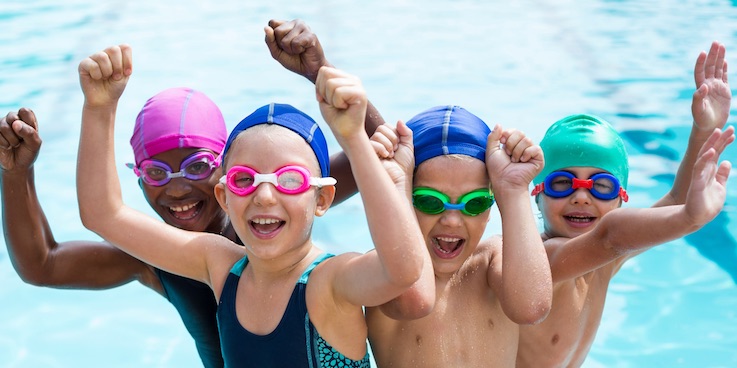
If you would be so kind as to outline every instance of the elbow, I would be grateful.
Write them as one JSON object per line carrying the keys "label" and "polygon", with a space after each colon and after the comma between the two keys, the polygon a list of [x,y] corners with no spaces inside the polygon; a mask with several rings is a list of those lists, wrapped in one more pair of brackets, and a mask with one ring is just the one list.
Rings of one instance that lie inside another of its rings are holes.
{"label": "elbow", "polygon": [[80,215],[80,219],[84,227],[94,232],[99,234],[99,230],[103,228],[104,220],[109,217],[111,212],[103,213],[94,206],[83,206],[80,202],[79,210]]}
{"label": "elbow", "polygon": [[508,317],[514,322],[520,325],[534,325],[543,321],[548,315],[550,311],[552,303],[548,301],[543,301],[531,304],[527,307],[523,308],[518,308],[511,313],[507,313]]}
{"label": "elbow", "polygon": [[31,269],[20,267],[16,267],[16,271],[22,281],[27,284],[34,286],[41,287],[50,287],[55,286],[53,279],[48,275],[50,274],[41,268],[43,267],[38,267]]}

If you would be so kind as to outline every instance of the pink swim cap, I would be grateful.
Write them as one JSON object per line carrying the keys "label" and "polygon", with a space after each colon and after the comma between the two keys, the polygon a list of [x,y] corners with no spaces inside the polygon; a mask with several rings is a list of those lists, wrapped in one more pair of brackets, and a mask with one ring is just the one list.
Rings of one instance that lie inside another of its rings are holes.
{"label": "pink swim cap", "polygon": [[205,148],[220,154],[226,142],[227,134],[225,123],[220,109],[204,94],[189,88],[172,88],[163,91],[150,98],[138,115],[130,142],[134,152],[137,167],[142,161],[160,153],[177,148]]}

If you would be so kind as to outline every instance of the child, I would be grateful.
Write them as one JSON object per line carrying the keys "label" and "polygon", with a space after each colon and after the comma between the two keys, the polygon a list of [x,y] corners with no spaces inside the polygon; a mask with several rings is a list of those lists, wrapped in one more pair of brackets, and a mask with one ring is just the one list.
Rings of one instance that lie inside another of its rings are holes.
{"label": "child", "polygon": [[627,198],[628,162],[622,139],[606,121],[590,115],[576,115],[565,118],[552,125],[541,142],[546,162],[545,169],[534,179],[536,200],[544,221],[544,238],[553,277],[553,306],[548,317],[539,325],[521,327],[518,367],[576,367],[582,365],[593,342],[601,319],[609,283],[625,261],[651,247],[683,236],[697,230],[716,216],[722,208],[726,194],[726,183],[730,168],[729,161],[717,166],[719,155],[735,138],[732,126],[723,132],[714,128],[723,127],[728,117],[731,94],[727,84],[727,73],[723,45],[714,42],[708,56],[703,52],[696,62],[695,75],[697,87],[692,106],[694,124],[688,149],[671,192],[650,209],[627,209],[619,208]]}
{"label": "child", "polygon": [[[41,146],[36,117],[30,109],[22,108],[0,119],[0,148],[0,165],[2,181],[3,228],[8,251],[16,271],[23,280],[33,285],[81,289],[105,289],[136,281],[161,294],[177,309],[186,328],[193,338],[203,365],[209,368],[224,367],[216,319],[217,303],[209,286],[197,281],[175,275],[146,264],[103,241],[72,240],[63,242],[55,240],[36,195],[33,171],[33,165]],[[239,241],[225,213],[217,203],[213,189],[222,173],[214,166],[227,138],[225,123],[218,107],[201,92],[186,88],[166,89],[148,100],[139,114],[131,141],[136,160],[134,167],[140,175],[140,187],[149,204],[164,222],[185,230],[210,232],[223,235],[234,241]],[[265,29],[267,45],[273,57],[286,68],[302,75],[314,83],[319,67],[328,64],[318,39],[301,20],[287,22],[272,20]],[[331,159],[334,176],[340,179],[334,204],[357,192],[345,155],[336,154]],[[384,121],[369,102],[367,112],[366,129],[369,134]],[[190,174],[163,180],[150,180],[142,165],[162,175],[165,171]]]}
{"label": "child", "polygon": [[[529,183],[543,167],[542,151],[520,132],[509,131],[504,134],[498,125],[492,132],[482,120],[458,106],[442,106],[427,110],[411,119],[406,126],[399,121],[396,129],[397,137],[386,127],[379,127],[372,139],[380,155],[391,158],[397,170],[405,171],[411,179],[413,170],[413,204],[432,262],[435,279],[435,307],[427,317],[414,320],[403,320],[402,309],[387,311],[383,308],[367,308],[370,340],[377,364],[383,367],[510,367],[515,363],[519,324],[536,323],[547,315],[551,300],[551,279],[548,261],[541,241],[538,237],[528,193]],[[504,237],[481,238],[489,218],[489,209],[495,200],[500,208]],[[417,285],[396,302],[406,307],[416,303],[418,295],[432,294],[427,285]],[[412,133],[414,137],[414,161],[412,155]]]}
{"label": "child", "polygon": [[323,215],[332,202],[335,190],[329,172],[327,145],[320,129],[312,119],[288,105],[266,105],[244,119],[231,133],[222,155],[223,176],[215,188],[216,197],[243,243],[242,247],[219,235],[185,231],[160,223],[123,205],[114,165],[113,130],[116,103],[123,91],[132,70],[130,47],[123,46],[110,48],[82,61],[79,68],[81,85],[85,94],[78,168],[78,194],[83,224],[107,240],[138,258],[170,272],[198,280],[210,286],[219,302],[218,321],[226,366],[322,366],[333,363],[351,366],[368,366],[366,326],[362,307],[383,304],[407,290],[420,276],[424,252],[421,235],[409,205],[393,187],[391,180],[374,153],[363,126],[367,103],[364,90],[356,78],[324,66],[318,74],[316,85],[321,111],[348,158],[361,193],[376,251],[365,254],[348,253],[331,258],[312,244],[310,234],[314,217]]}

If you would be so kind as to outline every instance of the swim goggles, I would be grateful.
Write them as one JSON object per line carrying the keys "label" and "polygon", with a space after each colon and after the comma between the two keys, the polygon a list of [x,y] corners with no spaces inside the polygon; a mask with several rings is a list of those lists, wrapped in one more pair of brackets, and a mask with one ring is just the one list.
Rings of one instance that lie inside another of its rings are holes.
{"label": "swim goggles", "polygon": [[275,173],[262,174],[247,166],[233,166],[226,174],[220,178],[220,182],[226,185],[230,191],[239,196],[245,196],[250,194],[255,191],[258,186],[263,183],[270,183],[274,185],[279,192],[287,194],[297,194],[305,192],[312,186],[320,187],[330,185],[334,185],[338,182],[333,177],[311,177],[309,171],[304,167],[293,165],[289,165],[278,169]]}
{"label": "swim goggles", "polygon": [[172,168],[166,163],[155,159],[147,159],[142,161],[137,167],[131,163],[125,165],[135,171],[133,172],[147,184],[154,186],[162,186],[168,183],[171,179],[182,177],[192,180],[200,180],[208,178],[214,169],[219,166],[219,162],[211,152],[199,151],[188,156],[182,161],[178,172],[173,172]]}
{"label": "swim goggles", "polygon": [[533,196],[542,192],[548,196],[554,198],[561,198],[569,196],[578,188],[587,188],[593,197],[602,200],[611,200],[620,196],[624,202],[628,202],[628,195],[625,189],[621,187],[620,181],[612,175],[607,173],[599,173],[592,176],[588,179],[580,179],[575,177],[572,173],[565,171],[554,171],[547,176],[542,183],[535,186],[531,194]]}
{"label": "swim goggles", "polygon": [[458,199],[457,204],[450,203],[449,196],[437,190],[424,187],[418,187],[413,190],[412,200],[415,208],[424,213],[432,215],[439,214],[447,210],[458,210],[465,215],[470,216],[476,216],[488,210],[494,204],[494,197],[489,189],[478,189],[465,194]]}

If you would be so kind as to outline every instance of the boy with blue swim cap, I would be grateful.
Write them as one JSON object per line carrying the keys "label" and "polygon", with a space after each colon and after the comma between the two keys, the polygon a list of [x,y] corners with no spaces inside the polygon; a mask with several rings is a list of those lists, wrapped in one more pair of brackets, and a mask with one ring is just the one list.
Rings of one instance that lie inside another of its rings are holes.
{"label": "boy with blue swim cap", "polygon": [[[548,261],[541,241],[538,236],[528,192],[529,183],[542,168],[542,151],[519,131],[503,131],[499,125],[492,130],[478,117],[458,106],[438,106],[418,114],[405,124],[399,122],[394,133],[391,128],[379,127],[373,139],[379,148],[378,153],[412,179],[412,201],[432,262],[436,288],[419,284],[399,298],[405,309],[368,308],[369,337],[378,366],[510,367],[515,363],[519,324],[535,323],[544,318],[550,308],[551,282]],[[408,321],[403,313],[412,309],[420,295],[435,295],[435,306],[428,316]],[[503,235],[482,239],[493,203],[497,203],[502,219]]]}
{"label": "boy with blue swim cap", "polygon": [[558,121],[549,128],[541,142],[546,162],[545,169],[535,178],[533,194],[543,219],[544,229],[542,236],[548,254],[553,280],[553,303],[548,317],[538,325],[521,327],[517,367],[582,366],[594,340],[601,320],[609,283],[625,262],[653,246],[673,240],[694,232],[713,219],[722,209],[726,195],[726,183],[730,168],[729,162],[718,163],[719,156],[734,139],[734,129],[730,127],[721,132],[728,118],[731,95],[727,82],[724,46],[714,42],[708,56],[703,52],[697,61],[695,73],[698,90],[694,95],[692,107],[694,123],[688,148],[671,191],[651,208],[641,209],[619,208],[627,199],[628,163],[623,141],[611,125],[599,117],[583,114],[569,116]]}

